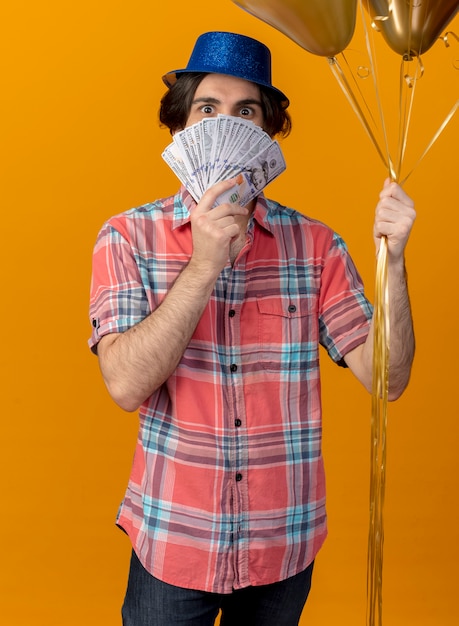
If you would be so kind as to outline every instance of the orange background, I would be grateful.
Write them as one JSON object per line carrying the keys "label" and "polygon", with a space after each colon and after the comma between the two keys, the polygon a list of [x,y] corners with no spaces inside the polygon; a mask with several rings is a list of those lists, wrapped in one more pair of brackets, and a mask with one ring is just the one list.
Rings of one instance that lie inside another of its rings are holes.
{"label": "orange background", "polygon": [[[120,411],[105,392],[96,360],[85,346],[90,329],[87,313],[92,248],[98,230],[108,216],[175,191],[178,182],[159,157],[170,137],[156,122],[158,103],[164,89],[159,76],[185,64],[197,35],[207,30],[232,30],[256,37],[269,44],[273,53],[274,84],[291,96],[294,131],[282,145],[289,169],[269,188],[270,195],[332,225],[346,240],[372,295],[375,265],[371,230],[375,203],[386,172],[328,68],[326,60],[307,53],[276,30],[242,11],[231,2],[116,0],[38,3],[29,1],[3,5],[1,23],[2,244],[0,248],[2,273],[2,429],[0,459],[2,480],[0,622],[6,626],[106,626],[120,623],[119,612],[127,575],[129,548],[127,539],[114,527],[114,518],[128,478],[137,426],[137,416]],[[389,407],[387,496],[385,508],[384,619],[385,626],[446,626],[459,624],[457,596],[459,552],[457,350],[449,343],[458,322],[457,237],[459,221],[457,174],[458,119],[453,120],[405,186],[417,202],[418,218],[406,254],[417,338],[417,353],[411,383],[403,398]],[[330,535],[317,563],[311,596],[301,624],[356,626],[365,622],[369,462],[370,398],[347,373],[324,359],[325,451],[329,499]],[[416,92],[416,113],[409,141],[411,162],[416,159],[458,96],[458,75],[449,62],[459,58],[459,43],[447,50],[440,42],[424,57],[425,75]],[[395,56],[386,46],[379,65],[382,72],[389,68]],[[364,47],[356,33],[355,51]],[[389,113],[389,126],[395,126],[395,113]],[[459,32],[457,17],[449,29]]]}

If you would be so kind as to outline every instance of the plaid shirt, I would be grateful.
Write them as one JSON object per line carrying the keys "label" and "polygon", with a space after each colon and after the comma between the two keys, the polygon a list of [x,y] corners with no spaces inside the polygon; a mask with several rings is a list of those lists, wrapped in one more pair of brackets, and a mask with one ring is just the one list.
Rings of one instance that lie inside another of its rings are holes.
{"label": "plaid shirt", "polygon": [[[129,485],[116,522],[127,532],[144,567],[154,576],[173,585],[222,593],[247,586],[273,583],[301,572],[314,558],[326,536],[325,486],[321,442],[321,411],[319,365],[319,344],[323,345],[335,362],[366,339],[372,310],[363,293],[361,282],[341,238],[321,223],[260,196],[249,224],[246,244],[233,266],[228,263],[216,282],[215,289],[176,371],[140,408],[140,428]],[[176,196],[150,204],[109,219],[101,231],[94,250],[91,310],[93,333],[89,344],[93,349],[104,334],[125,331],[157,308],[190,257],[192,245],[189,211],[195,203],[183,188]]]}

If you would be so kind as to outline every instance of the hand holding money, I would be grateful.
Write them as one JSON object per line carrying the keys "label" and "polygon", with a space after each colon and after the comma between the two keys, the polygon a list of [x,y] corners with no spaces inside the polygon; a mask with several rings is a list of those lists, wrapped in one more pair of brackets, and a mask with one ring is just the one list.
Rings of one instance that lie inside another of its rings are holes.
{"label": "hand holding money", "polygon": [[234,185],[234,179],[229,179],[224,181],[220,181],[204,193],[191,215],[191,222],[193,242],[193,254],[190,263],[200,274],[207,272],[216,277],[227,263],[230,246],[233,240],[240,236],[240,220],[247,219],[248,209],[236,203],[217,203],[216,198],[229,192]]}

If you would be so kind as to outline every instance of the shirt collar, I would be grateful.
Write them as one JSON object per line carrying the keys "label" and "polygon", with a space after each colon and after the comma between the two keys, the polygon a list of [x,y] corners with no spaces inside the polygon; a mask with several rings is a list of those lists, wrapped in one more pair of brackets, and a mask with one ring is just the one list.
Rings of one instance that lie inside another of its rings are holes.
{"label": "shirt collar", "polygon": [[174,197],[174,203],[173,224],[172,228],[173,230],[189,222],[190,220],[190,211],[196,206],[196,202],[186,188],[182,185]]}
{"label": "shirt collar", "polygon": [[274,229],[271,217],[270,201],[269,201],[262,192],[258,197],[256,206],[253,214],[253,218],[260,226],[266,230],[271,234],[274,234]]}

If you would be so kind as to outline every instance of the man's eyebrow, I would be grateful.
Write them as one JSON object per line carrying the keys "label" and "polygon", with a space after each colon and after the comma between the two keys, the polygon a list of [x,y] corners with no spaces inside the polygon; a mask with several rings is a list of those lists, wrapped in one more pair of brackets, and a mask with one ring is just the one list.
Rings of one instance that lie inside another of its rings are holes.
{"label": "man's eyebrow", "polygon": [[262,105],[261,101],[257,99],[249,98],[248,99],[244,99],[239,101],[235,103],[237,105],[235,106],[249,105],[253,105],[253,104],[257,105],[261,107]]}
{"label": "man's eyebrow", "polygon": [[205,103],[217,104],[221,104],[221,101],[215,98],[208,96],[210,97],[202,96],[204,97],[197,98],[192,101],[192,104]]}
{"label": "man's eyebrow", "polygon": [[[207,96],[204,96],[197,98],[192,101],[192,105],[201,103],[216,104],[221,104],[221,100],[213,97]],[[249,98],[247,99],[243,99],[234,103],[234,106],[253,105],[257,105],[261,107],[262,105],[261,101],[253,98]]]}

